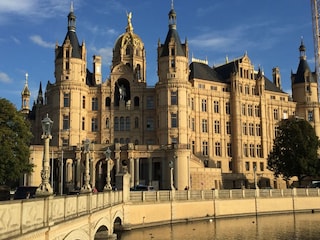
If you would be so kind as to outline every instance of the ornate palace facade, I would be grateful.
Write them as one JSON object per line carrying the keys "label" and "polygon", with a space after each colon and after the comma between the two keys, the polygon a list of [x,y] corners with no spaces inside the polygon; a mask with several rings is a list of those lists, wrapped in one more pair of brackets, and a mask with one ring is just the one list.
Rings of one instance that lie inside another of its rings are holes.
{"label": "ornate palace facade", "polygon": [[[253,187],[255,177],[260,187],[279,187],[283,182],[279,179],[275,179],[272,172],[267,169],[267,156],[272,148],[278,122],[283,118],[295,115],[308,120],[315,128],[318,136],[320,135],[319,116],[318,86],[316,77],[307,64],[303,42],[300,47],[300,61],[296,74],[292,73],[292,97],[282,90],[279,67],[273,69],[272,81],[268,79],[260,69],[255,69],[247,54],[218,66],[209,66],[207,62],[193,59],[189,63],[189,47],[187,41],[182,44],[176,26],[176,13],[172,7],[169,13],[169,27],[165,41],[158,43],[158,80],[155,87],[148,87],[146,76],[146,54],[143,41],[133,30],[130,12],[125,32],[115,41],[110,76],[106,79],[102,79],[101,56],[93,56],[93,72],[88,71],[85,43],[79,44],[76,32],[76,18],[72,9],[68,16],[68,30],[61,47],[57,44],[55,50],[55,81],[47,83],[43,93],[41,83],[37,99],[32,108],[29,109],[30,94],[27,83],[22,93],[22,111],[26,112],[31,120],[34,137],[30,159],[40,168],[42,155],[41,120],[48,114],[53,121],[51,148],[52,157],[51,164],[52,168],[51,179],[57,193],[62,185],[64,193],[83,185],[84,160],[83,145],[86,139],[90,139],[90,184],[102,190],[106,182],[107,163],[111,168],[111,181],[114,185],[118,175],[127,170],[131,176],[131,186],[142,184],[152,185],[157,189],[169,189],[172,183],[179,191],[187,186],[192,189],[231,188]],[[41,174],[37,171],[27,179],[30,184],[37,184],[36,176]],[[108,148],[112,151],[109,162],[105,153]]]}

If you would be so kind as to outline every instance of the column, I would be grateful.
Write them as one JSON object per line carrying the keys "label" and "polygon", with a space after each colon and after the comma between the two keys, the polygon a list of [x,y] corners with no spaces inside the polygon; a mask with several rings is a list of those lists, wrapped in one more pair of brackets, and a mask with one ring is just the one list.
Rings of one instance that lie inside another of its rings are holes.
{"label": "column", "polygon": [[130,176],[131,174],[130,182],[130,186],[133,187],[134,187],[135,183],[135,173],[134,162],[134,158],[130,158]]}
{"label": "column", "polygon": [[148,176],[149,178],[148,185],[152,185],[152,178],[153,180],[152,173],[152,158],[148,158]]}
{"label": "column", "polygon": [[139,171],[140,161],[139,163],[139,158],[136,158],[135,161],[135,185],[139,185],[140,181]]}

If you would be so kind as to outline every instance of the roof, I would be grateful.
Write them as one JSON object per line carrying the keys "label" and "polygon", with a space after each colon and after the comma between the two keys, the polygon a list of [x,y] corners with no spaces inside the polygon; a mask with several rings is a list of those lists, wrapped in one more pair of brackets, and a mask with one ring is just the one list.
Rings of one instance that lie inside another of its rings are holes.
{"label": "roof", "polygon": [[170,28],[167,34],[167,36],[165,42],[162,46],[162,52],[160,56],[162,56],[160,57],[169,56],[169,44],[172,38],[173,38],[175,43],[176,43],[176,51],[175,55],[178,56],[185,56],[186,54],[184,50],[183,49],[180,38],[176,29],[172,28]]}
{"label": "roof", "polygon": [[[305,73],[306,71],[311,72],[308,64],[306,59],[300,59],[300,60],[296,74],[293,74],[294,78],[294,82],[292,83],[304,83],[305,81]],[[309,80],[312,82],[316,82],[316,78],[315,80],[313,77]]]}
{"label": "roof", "polygon": [[[190,71],[189,79],[194,79],[194,78],[206,80],[214,82],[219,82],[223,83],[230,84],[230,75],[233,73],[237,72],[238,60],[240,59],[238,59],[231,62],[215,67],[212,68],[206,64],[197,62],[192,62],[189,67]],[[269,91],[278,92],[284,92],[279,88],[271,81],[265,76],[264,75],[265,83],[265,90]],[[255,79],[257,79],[257,74],[255,74]]]}

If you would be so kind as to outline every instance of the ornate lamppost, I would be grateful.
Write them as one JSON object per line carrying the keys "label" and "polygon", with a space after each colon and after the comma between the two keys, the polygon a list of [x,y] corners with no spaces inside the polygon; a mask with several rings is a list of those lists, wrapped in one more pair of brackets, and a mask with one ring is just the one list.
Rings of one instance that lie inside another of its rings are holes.
{"label": "ornate lamppost", "polygon": [[88,139],[86,139],[84,143],[84,147],[85,161],[85,170],[84,181],[84,185],[82,187],[81,192],[86,193],[91,192],[92,190],[90,183],[90,164],[89,166],[90,158],[90,140]]}
{"label": "ornate lamppost", "polygon": [[258,189],[257,179],[257,175],[256,170],[257,172],[257,168],[255,165],[253,169],[254,173],[254,181],[255,189]]}
{"label": "ornate lamppost", "polygon": [[49,145],[50,139],[52,139],[51,131],[53,123],[53,121],[49,118],[47,113],[47,116],[41,121],[43,133],[41,137],[44,141],[44,151],[42,164],[41,177],[42,181],[40,185],[37,189],[36,192],[36,196],[39,197],[44,197],[49,196],[53,194],[53,190],[49,182],[50,173],[49,156]]}
{"label": "ornate lamppost", "polygon": [[110,171],[111,170],[110,167],[111,163],[110,159],[111,151],[108,146],[106,152],[105,150],[106,161],[107,167],[107,171],[106,184],[104,188],[105,191],[109,191],[112,190],[111,182]]}
{"label": "ornate lamppost", "polygon": [[[173,168],[174,164],[174,161],[170,161],[169,163],[170,173],[170,187],[172,191],[176,189],[175,188],[173,182],[173,174],[174,166]],[[174,159],[176,159],[176,156],[174,156]]]}

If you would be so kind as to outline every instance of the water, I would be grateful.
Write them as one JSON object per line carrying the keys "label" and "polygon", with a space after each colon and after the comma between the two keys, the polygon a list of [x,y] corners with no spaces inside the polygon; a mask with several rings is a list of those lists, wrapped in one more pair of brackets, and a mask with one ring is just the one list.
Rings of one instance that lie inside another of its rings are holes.
{"label": "water", "polygon": [[316,240],[320,239],[320,213],[301,213],[299,214],[293,214],[273,215],[254,217],[242,217],[222,219],[191,222],[170,225],[170,224],[157,227],[153,227],[142,229],[138,229],[122,233],[118,238],[122,240],[232,240],[290,240]]}

